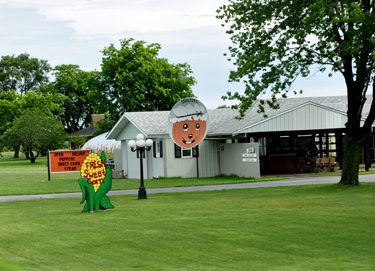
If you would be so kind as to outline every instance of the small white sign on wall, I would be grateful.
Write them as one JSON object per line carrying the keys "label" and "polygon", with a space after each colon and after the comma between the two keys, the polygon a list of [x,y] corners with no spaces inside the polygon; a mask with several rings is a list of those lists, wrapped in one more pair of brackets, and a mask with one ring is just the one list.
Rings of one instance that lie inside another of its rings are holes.
{"label": "small white sign on wall", "polygon": [[247,158],[253,157],[257,157],[256,153],[245,153],[247,154],[242,154],[242,157]]}
{"label": "small white sign on wall", "polygon": [[247,153],[254,153],[255,152],[255,148],[251,147],[249,148],[247,148]]}
{"label": "small white sign on wall", "polygon": [[242,158],[242,162],[257,162],[257,159],[255,158]]}

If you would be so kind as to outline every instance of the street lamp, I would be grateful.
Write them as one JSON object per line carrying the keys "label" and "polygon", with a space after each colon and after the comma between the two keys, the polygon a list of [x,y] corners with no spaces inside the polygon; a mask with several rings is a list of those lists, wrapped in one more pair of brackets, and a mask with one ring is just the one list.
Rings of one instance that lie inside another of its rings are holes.
{"label": "street lamp", "polygon": [[138,199],[147,199],[147,195],[145,185],[144,187],[143,170],[143,154],[146,150],[149,151],[151,150],[151,146],[153,145],[153,141],[150,139],[144,140],[144,135],[142,134],[138,134],[136,138],[136,141],[132,140],[131,139],[128,143],[129,148],[130,147],[132,152],[134,152],[139,151],[140,163],[140,185],[138,193]]}

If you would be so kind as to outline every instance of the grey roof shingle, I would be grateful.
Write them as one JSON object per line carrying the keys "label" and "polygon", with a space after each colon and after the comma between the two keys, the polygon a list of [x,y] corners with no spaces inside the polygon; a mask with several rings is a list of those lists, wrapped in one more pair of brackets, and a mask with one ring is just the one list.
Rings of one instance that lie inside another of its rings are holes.
{"label": "grey roof shingle", "polygon": [[146,134],[150,136],[151,135],[161,135],[168,134],[168,127],[167,122],[168,124],[169,111],[154,111],[152,112],[128,112],[124,114],[129,120]]}
{"label": "grey roof shingle", "polygon": [[[210,118],[210,126],[207,135],[210,136],[231,135],[236,131],[265,120],[263,114],[257,113],[258,107],[256,102],[247,112],[243,119],[237,121],[236,116],[240,115],[236,110],[228,109],[214,109],[208,110]],[[279,109],[272,109],[267,106],[265,108],[267,116],[272,117],[286,112],[306,103],[310,102],[339,111],[346,114],[347,108],[347,96],[328,96],[326,97],[314,97],[292,98],[282,99],[278,100],[280,105]],[[168,135],[168,123],[169,111],[157,111],[153,112],[128,112],[124,114],[122,118],[126,117],[131,122],[148,136]],[[372,96],[368,96],[366,103],[364,107],[362,117],[366,117],[369,112],[372,100]]]}
{"label": "grey roof shingle", "polygon": [[94,128],[91,126],[87,127],[82,129],[69,134],[68,136],[70,137],[73,136],[84,136],[91,137],[93,133],[97,130],[98,130],[98,128]]}

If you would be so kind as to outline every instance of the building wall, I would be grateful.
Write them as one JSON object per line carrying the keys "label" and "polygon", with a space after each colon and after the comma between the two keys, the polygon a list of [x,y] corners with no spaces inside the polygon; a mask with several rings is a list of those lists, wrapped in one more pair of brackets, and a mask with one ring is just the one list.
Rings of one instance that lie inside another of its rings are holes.
{"label": "building wall", "polygon": [[115,149],[113,150],[114,156],[115,170],[119,170],[119,171],[123,170],[122,153],[122,149]]}
{"label": "building wall", "polygon": [[141,132],[133,125],[127,125],[120,134],[117,139],[124,140],[136,140],[136,136]]}
{"label": "building wall", "polygon": [[235,174],[241,177],[247,177],[260,178],[259,150],[259,143],[236,143],[234,144],[220,144],[220,173],[227,175]]}
{"label": "building wall", "polygon": [[128,175],[128,152],[129,147],[127,145],[127,141],[122,140],[121,142],[122,162],[122,168],[124,177],[127,177]]}
{"label": "building wall", "polygon": [[164,174],[165,177],[197,177],[199,171],[199,177],[210,177],[215,176],[219,174],[218,157],[218,145],[217,141],[210,141],[206,140],[199,144],[199,157],[185,158],[175,158],[175,147],[174,142],[170,139],[165,139]]}
{"label": "building wall", "polygon": [[[137,158],[137,152],[132,152],[128,146],[127,145],[127,140],[126,142],[126,146],[128,150],[127,153],[127,159],[128,171],[127,169],[128,174],[127,174],[129,179],[140,179],[140,158]],[[143,175],[144,179],[148,179],[152,178],[152,174],[151,176],[149,161],[151,161],[152,157],[152,152],[150,151],[146,151],[145,154],[145,158],[141,158],[143,159]],[[141,157],[141,155],[138,156]]]}
{"label": "building wall", "polygon": [[[154,140],[162,140],[163,144],[163,157],[153,157],[153,149],[145,152],[145,157],[143,160],[143,171],[144,179],[150,179],[157,176],[168,177],[212,177],[224,173],[229,175],[233,173],[242,176],[259,177],[259,162],[257,163],[258,167],[258,176],[252,167],[250,171],[247,167],[249,163],[245,165],[241,163],[239,164],[233,163],[231,156],[242,152],[244,147],[239,148],[235,148],[233,153],[228,150],[220,152],[220,157],[223,163],[219,165],[219,141],[215,140],[205,140],[199,144],[199,157],[183,158],[175,158],[175,143],[169,138],[160,139],[150,138]],[[134,125],[127,125],[118,137],[121,141],[122,147],[122,167],[124,171],[124,175],[131,179],[140,179],[140,161],[136,153],[131,151],[128,145],[128,140],[134,140],[139,131]],[[257,157],[259,157],[258,150],[256,146]],[[226,145],[239,145],[237,144],[223,144]],[[222,170],[220,173],[220,167]],[[225,156],[229,157],[223,158]]]}
{"label": "building wall", "polygon": [[[185,158],[175,158],[175,147],[174,142],[170,139],[163,139],[163,158],[157,158],[153,157],[153,149],[146,152],[146,156],[143,160],[143,169],[144,179],[151,179],[156,176],[167,177],[189,177],[193,178],[200,177],[213,177],[219,175],[220,173],[228,175],[235,174],[242,177],[251,177],[260,178],[259,159],[259,145],[256,143],[250,143],[220,144],[216,141],[205,140],[199,146],[199,157]],[[122,145],[123,157],[127,158],[123,160],[124,174],[130,179],[140,179],[140,161],[137,157],[136,152],[132,152],[127,145],[127,140],[123,140]],[[255,152],[249,156],[253,157],[255,155],[256,162],[243,162],[243,154],[246,154],[248,148],[253,148]]]}
{"label": "building wall", "polygon": [[[122,164],[124,172],[124,176],[130,179],[140,179],[140,162],[136,152],[132,152],[128,146],[129,140],[136,140],[136,136],[140,132],[135,126],[131,125],[127,125],[118,137],[118,139],[121,139],[122,156],[123,158]],[[149,170],[148,169],[149,165],[148,164],[150,153],[146,151],[146,158],[143,159],[143,173],[145,179],[149,178],[148,174]]]}
{"label": "building wall", "polygon": [[324,129],[331,128],[329,129],[341,128],[345,127],[345,123],[347,122],[347,118],[345,114],[341,114],[331,110],[323,109],[315,105],[310,104],[296,109],[284,114],[268,119],[266,119],[258,124],[247,129],[244,129],[243,132],[248,133],[262,132],[275,131],[286,131],[315,130]]}
{"label": "building wall", "polygon": [[[151,178],[164,176],[164,158],[162,157],[154,157],[154,150],[152,146],[152,148],[148,154],[148,178]],[[163,140],[159,139],[152,139],[155,141],[162,141],[163,143]],[[163,144],[163,149],[164,147],[164,142]],[[164,153],[163,151],[163,155],[164,157]]]}
{"label": "building wall", "polygon": [[204,140],[199,146],[199,176],[202,177],[211,177],[219,175],[219,167],[218,150],[218,146],[219,142],[218,141],[214,141]]}
{"label": "building wall", "polygon": [[[140,179],[140,162],[136,152],[132,152],[128,145],[127,145],[129,140],[122,140],[122,154],[125,158],[123,162],[124,175],[131,179]],[[143,158],[143,169],[144,179],[151,179],[155,177],[165,176],[164,173],[164,158],[160,157],[153,157],[153,153],[154,151],[152,147],[151,150],[145,152],[145,158]]]}

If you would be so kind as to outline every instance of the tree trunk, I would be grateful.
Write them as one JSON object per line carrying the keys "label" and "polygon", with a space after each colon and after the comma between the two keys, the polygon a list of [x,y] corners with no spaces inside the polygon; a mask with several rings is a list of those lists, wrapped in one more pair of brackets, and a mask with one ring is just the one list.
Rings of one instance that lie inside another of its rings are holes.
{"label": "tree trunk", "polygon": [[35,163],[36,157],[34,157],[34,155],[33,151],[30,151],[29,154],[29,158],[31,162],[31,163]]}
{"label": "tree trunk", "polygon": [[365,137],[362,136],[354,138],[347,135],[346,140],[346,146],[343,163],[343,168],[340,183],[346,185],[359,185],[359,169],[360,161],[364,144]]}
{"label": "tree trunk", "polygon": [[19,148],[14,148],[14,158],[19,158]]}
{"label": "tree trunk", "polygon": [[13,158],[20,158],[20,147],[18,146],[19,147],[15,147],[14,150],[14,154]]}

